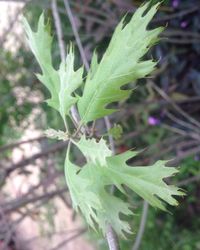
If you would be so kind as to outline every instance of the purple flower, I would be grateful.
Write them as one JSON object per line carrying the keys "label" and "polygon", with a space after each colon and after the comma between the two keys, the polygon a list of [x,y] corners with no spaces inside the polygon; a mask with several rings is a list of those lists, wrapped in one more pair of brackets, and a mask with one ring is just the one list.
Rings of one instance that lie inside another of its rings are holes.
{"label": "purple flower", "polygon": [[160,124],[160,120],[152,116],[151,115],[148,119],[148,124],[152,126],[155,126]]}
{"label": "purple flower", "polygon": [[172,5],[175,9],[176,8],[179,6],[180,2],[180,0],[172,0]]}
{"label": "purple flower", "polygon": [[199,161],[200,159],[199,155],[195,155],[194,158],[195,161]]}
{"label": "purple flower", "polygon": [[183,28],[186,28],[188,24],[188,22],[186,21],[182,21],[180,25],[182,29]]}

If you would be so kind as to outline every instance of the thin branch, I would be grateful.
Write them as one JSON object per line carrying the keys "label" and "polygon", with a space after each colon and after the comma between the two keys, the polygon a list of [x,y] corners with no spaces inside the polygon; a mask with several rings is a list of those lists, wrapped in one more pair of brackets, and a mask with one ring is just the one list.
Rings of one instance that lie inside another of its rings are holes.
{"label": "thin branch", "polygon": [[117,236],[111,225],[108,225],[107,227],[106,238],[108,243],[109,249],[110,250],[120,250],[120,248]]}
{"label": "thin branch", "polygon": [[80,52],[82,60],[83,60],[83,63],[87,71],[89,71],[89,65],[87,59],[85,55],[84,49],[81,42],[78,32],[74,18],[69,4],[68,0],[63,0],[67,13],[68,17],[70,21],[71,26],[75,37],[76,42]]}
{"label": "thin branch", "polygon": [[176,18],[182,18],[182,17],[190,14],[195,12],[199,10],[199,6],[196,6],[190,9],[184,9],[176,13],[168,15],[166,15],[162,17],[157,18],[153,20],[152,19],[152,23],[155,23],[168,21]]}
{"label": "thin branch", "polygon": [[197,176],[193,176],[186,179],[178,182],[178,183],[175,184],[180,187],[182,186],[186,186],[192,183],[200,180],[200,175],[195,175]]}
{"label": "thin branch", "polygon": [[51,250],[57,250],[62,249],[60,248],[66,245],[73,240],[85,233],[87,230],[86,228],[82,228],[84,229],[78,230],[80,231],[71,236],[67,239],[58,244],[57,246],[52,248]]}
{"label": "thin branch", "polygon": [[192,44],[199,44],[200,40],[200,39],[196,39],[186,38],[187,39],[181,38],[182,39],[178,38],[172,38],[166,37],[161,35],[162,38],[163,36],[163,41],[167,42],[165,43],[179,44],[183,45]]}
{"label": "thin branch", "polygon": [[31,139],[24,140],[14,143],[13,143],[0,147],[0,153],[7,150],[17,147],[23,144],[30,143],[36,141],[40,141],[46,138],[47,137],[41,136],[36,137]]}
{"label": "thin branch", "polygon": [[199,134],[200,130],[200,129],[190,123],[184,121],[178,118],[171,113],[167,111],[165,113],[167,117],[171,119],[173,121],[182,126],[191,130],[193,130],[197,132],[197,136]]}
{"label": "thin branch", "polygon": [[12,201],[2,204],[0,204],[0,206],[2,210],[5,214],[16,210],[29,204],[32,204],[39,201],[44,199],[48,199],[48,200],[58,195],[68,191],[68,188],[66,187],[61,189],[56,190],[33,197],[26,199],[20,199],[16,201],[17,200]]}
{"label": "thin branch", "polygon": [[99,9],[97,9],[94,7],[86,5],[82,6],[84,5],[81,6],[80,3],[76,2],[78,3],[71,1],[73,2],[69,3],[77,9],[82,10],[80,9],[84,10],[84,14],[85,12],[89,13],[87,12],[94,14],[95,16],[99,16],[108,19],[106,18],[110,18],[109,17],[108,13],[103,10]]}
{"label": "thin branch", "polygon": [[50,146],[46,149],[41,151],[41,152],[35,154],[30,157],[18,162],[18,163],[12,165],[8,167],[4,170],[2,171],[5,171],[5,177],[9,176],[13,171],[18,169],[21,168],[22,168],[35,161],[39,158],[48,156],[48,155],[56,152],[63,149],[67,146],[68,142],[58,142],[60,143],[56,143],[51,146]]}
{"label": "thin branch", "polygon": [[182,129],[168,125],[169,124],[162,124],[161,127],[162,127],[173,132],[181,135],[184,136],[190,137],[195,140],[200,140],[200,138],[198,134],[192,132],[188,132]]}
{"label": "thin branch", "polygon": [[65,61],[66,56],[65,49],[64,41],[63,40],[64,38],[61,25],[60,18],[58,13],[57,0],[52,0],[51,5],[54,21],[57,34],[58,41],[60,52],[61,60],[64,61]]}
{"label": "thin branch", "polygon": [[177,155],[175,159],[170,161],[168,164],[170,166],[177,165],[179,162],[187,157],[194,155],[200,152],[200,146],[196,146],[198,147],[193,147],[193,148],[181,153],[182,154]]}
{"label": "thin branch", "polygon": [[200,34],[196,32],[190,31],[185,31],[178,29],[167,29],[164,33],[165,36],[168,37],[177,37],[175,38],[179,37],[191,39],[193,38],[194,39],[200,39]]}
{"label": "thin branch", "polygon": [[143,203],[143,208],[141,220],[139,230],[137,235],[136,238],[135,242],[133,246],[132,250],[138,250],[140,246],[144,232],[147,219],[148,210],[149,206],[147,202],[145,200]]}
{"label": "thin branch", "polygon": [[195,119],[189,115],[176,104],[164,91],[152,82],[150,82],[150,84],[161,96],[173,106],[175,110],[181,114],[182,116],[195,125],[199,128],[200,128],[200,123]]}
{"label": "thin branch", "polygon": [[[53,236],[54,237],[58,235],[74,235],[82,230],[82,228],[77,228],[73,229],[67,229],[53,232],[49,232],[48,235],[49,238],[50,236],[53,240]],[[36,235],[38,236],[33,236],[33,237],[22,241],[23,245],[25,245],[29,244],[34,241],[37,240],[41,239],[46,238],[45,235]]]}

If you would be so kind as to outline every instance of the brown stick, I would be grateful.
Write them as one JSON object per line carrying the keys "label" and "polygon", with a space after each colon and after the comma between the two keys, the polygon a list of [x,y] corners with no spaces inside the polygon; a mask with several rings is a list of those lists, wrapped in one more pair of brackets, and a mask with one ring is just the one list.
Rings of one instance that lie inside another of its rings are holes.
{"label": "brown stick", "polygon": [[30,139],[25,140],[10,144],[0,147],[0,153],[5,151],[19,146],[23,144],[30,143],[36,141],[40,141],[46,138],[47,137],[42,136],[38,136],[38,137]]}
{"label": "brown stick", "polygon": [[12,165],[5,169],[5,177],[7,177],[14,171],[20,168],[22,168],[33,162],[39,158],[48,156],[48,155],[56,152],[63,149],[67,146],[68,142],[61,142],[57,143],[53,144],[55,145],[50,146],[46,149],[41,151],[42,152],[37,153],[32,156],[21,161],[17,163]]}
{"label": "brown stick", "polygon": [[60,189],[40,195],[26,199],[23,198],[17,201],[16,200],[8,202],[4,204],[0,204],[0,206],[2,210],[5,214],[8,213],[12,212],[31,203],[32,204],[40,200],[46,199],[50,199],[54,197],[67,191],[68,191],[68,188],[66,187],[61,189]]}

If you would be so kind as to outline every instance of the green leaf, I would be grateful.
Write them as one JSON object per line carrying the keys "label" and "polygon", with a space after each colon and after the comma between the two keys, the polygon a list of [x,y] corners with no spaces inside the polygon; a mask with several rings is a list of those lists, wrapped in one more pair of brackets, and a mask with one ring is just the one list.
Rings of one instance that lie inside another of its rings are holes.
{"label": "green leaf", "polygon": [[48,102],[50,106],[58,110],[59,101],[57,93],[59,92],[59,76],[57,71],[53,68],[52,63],[51,48],[52,42],[52,38],[50,34],[50,28],[49,23],[45,24],[44,18],[44,14],[41,14],[41,15],[38,22],[37,32],[33,32],[30,26],[25,18],[23,18],[24,29],[25,29],[27,35],[28,41],[28,43],[31,49],[39,64],[42,71],[42,75],[38,74],[37,76],[42,83],[47,87],[51,94],[51,98]]}
{"label": "green leaf", "polygon": [[25,29],[28,39],[28,43],[40,66],[42,71],[42,75],[37,74],[38,79],[47,87],[51,94],[51,98],[47,101],[48,105],[59,111],[65,123],[66,123],[65,118],[66,115],[69,115],[69,111],[72,105],[77,102],[77,97],[72,96],[73,92],[82,84],[83,66],[76,71],[74,71],[74,52],[71,44],[65,61],[60,63],[60,67],[58,71],[55,70],[52,64],[51,48],[52,42],[52,38],[50,34],[50,30],[49,23],[45,24],[44,18],[44,14],[42,14],[39,19],[37,31],[35,32],[32,31],[26,19],[24,17],[23,21]]}
{"label": "green leaf", "polygon": [[98,142],[82,137],[80,141],[75,143],[85,156],[87,160],[85,166],[81,168],[70,162],[68,152],[65,165],[66,173],[66,178],[70,191],[74,207],[82,212],[86,219],[87,223],[94,228],[94,221],[105,234],[108,223],[111,224],[115,231],[120,235],[124,236],[124,233],[130,233],[130,228],[127,222],[121,218],[120,214],[123,214],[127,216],[132,214],[128,204],[120,199],[114,196],[107,191],[107,187],[114,184],[120,191],[126,194],[125,186],[129,188],[151,204],[153,206],[165,210],[164,202],[165,202],[171,205],[178,205],[177,201],[172,197],[175,195],[183,195],[183,192],[174,186],[168,185],[163,181],[163,179],[171,176],[178,172],[174,167],[165,167],[166,161],[159,161],[151,166],[145,167],[132,167],[126,164],[127,161],[138,154],[137,152],[129,151],[115,156],[111,156],[111,153],[103,139]]}
{"label": "green leaf", "polygon": [[84,91],[78,102],[78,107],[80,115],[84,124],[110,114],[117,110],[106,108],[107,104],[125,99],[130,96],[131,90],[122,90],[121,87],[130,82],[149,75],[153,70],[156,64],[156,63],[151,60],[144,60],[143,58],[153,44],[154,45],[158,40],[158,36],[163,29],[164,28],[158,28],[151,30],[147,30],[147,27],[157,10],[158,4],[153,6],[145,15],[145,13],[150,5],[148,3],[137,10],[128,24],[124,25],[124,18],[118,25],[113,35],[109,46],[99,64],[98,65],[96,52],[94,55],[91,65],[91,69],[86,80]]}
{"label": "green leaf", "polygon": [[108,134],[112,135],[114,139],[118,140],[119,139],[121,138],[123,133],[123,129],[121,125],[117,124],[113,124],[115,125],[108,131]]}
{"label": "green leaf", "polygon": [[[95,164],[105,165],[106,161],[106,157],[110,156],[112,155],[112,151],[107,147],[106,142],[104,139],[102,139],[97,143],[95,139],[94,138],[89,140],[86,139],[83,135],[78,143],[74,142],[74,145],[75,143],[90,163],[90,161]],[[97,151],[97,147],[98,145],[98,149]]]}
{"label": "green leaf", "polygon": [[59,72],[60,82],[60,89],[58,94],[59,98],[59,110],[61,115],[64,120],[67,113],[69,115],[69,111],[72,105],[73,105],[78,101],[78,97],[71,96],[73,92],[81,85],[83,81],[82,79],[83,71],[83,67],[80,68],[76,71],[74,71],[74,53],[71,45],[69,52],[66,59],[66,62],[62,62],[60,66]]}
{"label": "green leaf", "polygon": [[98,195],[91,189],[90,188],[92,184],[93,180],[92,176],[88,176],[86,179],[79,174],[80,168],[78,167],[74,164],[70,162],[69,157],[70,150],[70,146],[68,146],[68,148],[65,163],[65,175],[68,186],[71,196],[73,206],[75,210],[81,209],[80,210],[85,217],[87,222],[91,227],[95,229],[94,222],[94,221],[98,221],[94,208],[98,210],[102,210]]}
{"label": "green leaf", "polygon": [[125,221],[122,221],[119,216],[121,214],[128,215],[132,214],[128,204],[124,202],[120,199],[110,194],[105,190],[105,186],[107,182],[106,178],[101,172],[105,167],[100,166],[100,164],[96,164],[92,162],[88,163],[82,168],[78,167],[69,160],[69,147],[68,150],[65,163],[65,175],[67,184],[69,188],[70,193],[74,209],[78,211],[79,209],[84,216],[88,224],[94,229],[97,224],[105,235],[107,224],[111,224],[116,231],[119,235],[123,236],[123,232],[131,233],[129,224]]}
{"label": "green leaf", "polygon": [[175,195],[183,195],[183,192],[179,191],[177,187],[171,185],[167,185],[162,179],[172,176],[178,172],[177,168],[169,167],[164,166],[168,161],[158,161],[154,164],[150,166],[145,167],[137,166],[131,167],[126,164],[126,160],[127,161],[135,156],[137,152],[129,151],[126,152],[116,156],[108,157],[107,159],[109,179],[110,179],[112,184],[116,185],[121,191],[125,191],[124,190],[121,185],[126,185],[153,206],[161,209],[166,211],[163,201],[169,204],[174,206],[178,205],[177,201],[172,197]]}

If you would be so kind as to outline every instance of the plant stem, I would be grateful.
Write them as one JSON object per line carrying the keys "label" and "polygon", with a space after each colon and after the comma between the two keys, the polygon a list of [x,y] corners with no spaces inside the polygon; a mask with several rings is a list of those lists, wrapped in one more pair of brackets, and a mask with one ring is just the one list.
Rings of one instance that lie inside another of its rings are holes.
{"label": "plant stem", "polygon": [[63,35],[61,23],[60,18],[58,13],[57,0],[52,0],[51,4],[52,12],[54,20],[56,30],[58,41],[59,49],[62,62],[63,61],[64,61],[66,57],[64,41],[63,40]]}
{"label": "plant stem", "polygon": [[112,225],[108,225],[107,227],[106,238],[108,243],[109,249],[110,250],[118,250],[120,249],[118,239],[116,234],[111,226]]}
{"label": "plant stem", "polygon": [[140,246],[144,232],[145,227],[147,218],[148,210],[149,206],[147,202],[145,200],[143,203],[143,208],[140,224],[139,230],[137,235],[136,238],[135,242],[133,246],[132,250],[138,250]]}
{"label": "plant stem", "polygon": [[[67,13],[75,38],[76,42],[80,52],[83,63],[88,73],[89,69],[89,64],[85,55],[84,49],[82,45],[74,19],[73,14],[70,7],[69,2],[68,0],[63,0]],[[108,244],[110,250],[120,250],[118,241],[117,236],[112,227],[109,223],[107,227],[106,237]],[[109,136],[109,140],[110,146],[112,150],[112,153],[115,154],[114,143],[112,136]],[[111,125],[108,117],[106,117],[104,119],[107,130],[111,128]],[[113,191],[112,189],[111,191]]]}
{"label": "plant stem", "polygon": [[83,60],[83,63],[87,71],[89,71],[89,65],[87,59],[85,55],[84,49],[82,45],[81,40],[79,36],[75,21],[74,22],[74,18],[70,7],[69,2],[68,0],[63,0],[67,13],[72,29],[75,37],[76,42],[80,52],[82,60]]}

